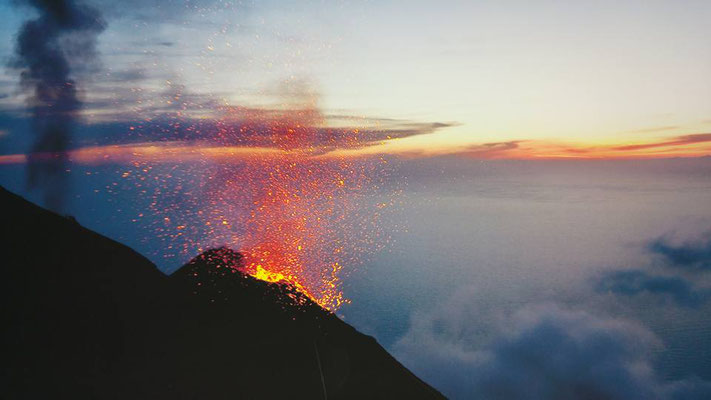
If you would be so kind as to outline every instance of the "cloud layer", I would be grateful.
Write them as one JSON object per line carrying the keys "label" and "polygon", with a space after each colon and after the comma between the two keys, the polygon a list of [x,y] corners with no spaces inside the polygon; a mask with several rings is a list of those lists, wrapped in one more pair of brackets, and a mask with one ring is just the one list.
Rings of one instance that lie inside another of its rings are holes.
{"label": "cloud layer", "polygon": [[411,329],[394,347],[395,353],[409,368],[452,398],[459,399],[475,398],[488,400],[501,399],[555,400],[560,399],[701,399],[711,397],[711,383],[695,379],[667,383],[660,380],[656,375],[651,362],[653,351],[659,348],[660,342],[649,330],[628,321],[598,317],[584,311],[573,311],[553,305],[543,305],[526,307],[505,318],[494,330],[494,338],[484,345],[478,345],[474,327],[483,325],[481,320],[460,320],[461,313],[452,312],[451,307],[455,304],[462,306],[469,302],[455,297],[467,294],[461,291],[443,307],[412,319]]}
{"label": "cloud layer", "polygon": [[680,273],[702,273],[711,269],[711,234],[707,233],[695,241],[687,241],[680,244],[673,244],[667,237],[660,237],[650,242],[645,248],[650,254],[659,256],[664,260],[663,267],[667,270],[666,274],[655,273],[640,269],[630,270],[616,270],[608,272],[600,279],[596,289],[600,292],[609,292],[629,296],[639,295],[644,293],[661,296],[673,300],[678,306],[695,308],[705,304],[711,297],[711,288],[696,287],[689,278]]}
{"label": "cloud layer", "polygon": [[671,266],[679,268],[697,270],[711,270],[711,233],[707,233],[702,237],[695,241],[689,241],[679,244],[673,244],[667,238],[661,237],[651,242],[648,247],[652,253],[662,256]]}
{"label": "cloud layer", "polygon": [[609,292],[622,295],[631,296],[646,293],[663,296],[674,301],[679,306],[696,308],[706,303],[711,297],[711,290],[694,288],[692,284],[686,279],[676,276],[655,275],[642,270],[622,270],[620,271],[613,271],[605,275],[598,284],[597,290],[601,292]]}

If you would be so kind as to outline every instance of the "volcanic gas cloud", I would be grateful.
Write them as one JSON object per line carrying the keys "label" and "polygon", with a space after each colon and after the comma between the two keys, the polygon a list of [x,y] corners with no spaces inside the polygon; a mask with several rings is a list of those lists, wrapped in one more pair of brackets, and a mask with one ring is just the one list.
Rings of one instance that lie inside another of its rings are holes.
{"label": "volcanic gas cloud", "polygon": [[72,126],[82,104],[77,93],[75,68],[77,64],[90,65],[96,56],[97,37],[105,28],[105,23],[98,11],[93,8],[72,0],[26,0],[17,2],[33,7],[40,16],[24,23],[17,36],[16,56],[11,63],[12,67],[19,69],[22,87],[29,95],[27,99],[28,109],[32,116],[34,140],[28,159],[28,186],[41,188],[46,207],[62,212],[64,199],[68,190],[66,172],[68,158],[66,152],[69,147]]}

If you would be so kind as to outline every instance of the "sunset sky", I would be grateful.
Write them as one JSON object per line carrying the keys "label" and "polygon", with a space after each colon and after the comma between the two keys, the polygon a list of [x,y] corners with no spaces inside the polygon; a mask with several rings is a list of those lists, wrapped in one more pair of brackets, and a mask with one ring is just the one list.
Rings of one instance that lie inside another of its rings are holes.
{"label": "sunset sky", "polygon": [[[395,1],[285,2],[172,1],[149,6],[138,0],[118,3],[100,0],[92,2],[102,13],[108,28],[98,37],[99,62],[75,70],[84,101],[83,115],[86,125],[140,121],[178,110],[189,119],[214,118],[223,107],[298,109],[314,107],[322,113],[321,126],[342,126],[380,131],[383,137],[354,153],[393,153],[420,156],[453,153],[483,158],[700,156],[711,153],[711,24],[711,3],[703,0],[673,1],[584,2],[530,1],[443,2]],[[22,116],[24,105],[17,71],[3,67],[0,77],[0,162],[14,162],[22,152],[19,128],[6,120]],[[17,30],[33,11],[5,1],[0,4],[4,22],[0,28],[0,59],[11,62]],[[88,140],[75,142],[76,148],[99,145]],[[108,144],[124,144],[120,130]],[[181,106],[167,103],[179,93]],[[390,129],[399,132],[398,139],[388,140]],[[141,142],[152,142],[151,134],[143,134]]]}
{"label": "sunset sky", "polygon": [[224,247],[240,252],[244,261],[231,266],[265,281],[286,283],[377,341],[415,374],[453,399],[489,398],[532,399],[570,398],[576,390],[592,390],[587,398],[679,400],[711,397],[711,0],[479,0],[457,1],[17,0],[0,1],[0,186],[131,248],[169,275],[206,250]]}

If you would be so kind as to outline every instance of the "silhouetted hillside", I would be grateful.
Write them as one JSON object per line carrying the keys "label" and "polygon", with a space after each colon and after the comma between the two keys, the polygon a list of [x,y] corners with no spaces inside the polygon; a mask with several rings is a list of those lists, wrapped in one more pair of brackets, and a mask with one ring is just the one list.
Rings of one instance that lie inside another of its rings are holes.
{"label": "silhouetted hillside", "polygon": [[[370,337],[364,335],[288,287],[262,282],[227,267],[239,263],[242,256],[226,248],[207,251],[170,276],[160,273],[152,263],[129,248],[86,229],[74,221],[42,209],[0,188],[0,205],[2,209],[2,373],[0,389],[3,398],[110,398],[121,399],[324,398],[324,388],[329,399],[363,398],[441,398],[440,394],[409,372]],[[295,308],[297,298],[305,304]]]}

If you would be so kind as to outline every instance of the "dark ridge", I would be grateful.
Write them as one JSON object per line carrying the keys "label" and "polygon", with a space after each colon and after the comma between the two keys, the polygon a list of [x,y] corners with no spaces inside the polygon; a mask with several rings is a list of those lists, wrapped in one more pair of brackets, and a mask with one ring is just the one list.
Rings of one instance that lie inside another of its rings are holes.
{"label": "dark ridge", "polygon": [[194,295],[198,295],[211,302],[230,302],[230,295],[239,294],[242,301],[246,301],[251,298],[258,299],[262,302],[279,307],[282,312],[289,312],[293,316],[302,314],[308,311],[315,316],[322,316],[329,313],[316,304],[309,298],[291,286],[283,283],[267,283],[241,272],[240,268],[244,266],[242,254],[225,247],[207,250],[170,275],[172,279],[187,285]]}
{"label": "dark ridge", "polygon": [[345,399],[443,398],[391,357],[373,338],[360,333],[289,286],[259,281],[231,267],[241,264],[242,255],[226,248],[208,250],[170,276],[163,275],[151,262],[129,248],[80,226],[75,220],[46,211],[1,188],[2,223],[2,365],[0,392],[7,399],[82,398],[119,399],[155,399],[326,398]]}

